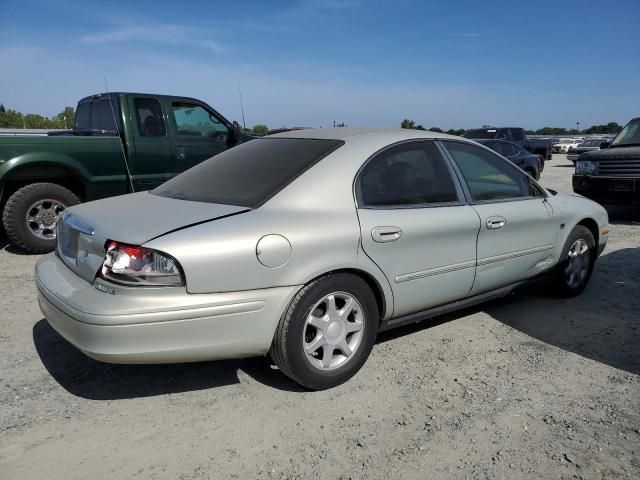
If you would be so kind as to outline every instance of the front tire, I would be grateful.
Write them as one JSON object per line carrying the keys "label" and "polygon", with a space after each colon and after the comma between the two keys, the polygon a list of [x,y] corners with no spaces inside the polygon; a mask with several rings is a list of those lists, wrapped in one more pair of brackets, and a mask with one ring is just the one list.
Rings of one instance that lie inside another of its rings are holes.
{"label": "front tire", "polygon": [[553,273],[553,290],[559,297],[574,297],[582,293],[586,287],[591,277],[595,263],[597,254],[594,236],[589,229],[581,225],[577,225],[572,231],[566,241],[562,253],[561,259]]}
{"label": "front tire", "polygon": [[280,321],[273,339],[270,354],[272,359],[284,374],[299,384],[311,390],[320,390],[335,387],[350,379],[365,363],[375,342],[378,326],[379,314],[374,294],[364,280],[354,275],[342,273],[324,276],[305,286],[294,298]]}
{"label": "front tire", "polygon": [[71,191],[57,184],[41,182],[27,185],[19,189],[10,196],[4,208],[2,218],[3,224],[8,237],[16,245],[30,253],[46,253],[54,250],[56,245],[56,226],[61,213],[67,208],[80,202],[79,198]]}

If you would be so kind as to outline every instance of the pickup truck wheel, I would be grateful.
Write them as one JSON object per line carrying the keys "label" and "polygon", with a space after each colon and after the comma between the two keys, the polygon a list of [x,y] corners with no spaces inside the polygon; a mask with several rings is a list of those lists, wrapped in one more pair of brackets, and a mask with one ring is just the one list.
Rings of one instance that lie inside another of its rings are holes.
{"label": "pickup truck wheel", "polygon": [[541,172],[544,170],[545,164],[545,158],[543,155],[539,154],[538,153],[539,167],[539,172]]}
{"label": "pickup truck wheel", "polygon": [[561,259],[553,273],[553,290],[558,296],[565,297],[573,297],[579,295],[586,287],[592,274],[597,254],[593,234],[584,226],[578,225],[572,231],[566,241],[561,255]]}
{"label": "pickup truck wheel", "polygon": [[354,275],[341,273],[328,275],[310,283],[299,291],[282,317],[274,335],[270,352],[271,357],[282,372],[297,383],[309,389],[320,390],[334,387],[348,380],[361,368],[369,356],[377,335],[379,316],[376,300],[370,288],[364,280]]}
{"label": "pickup truck wheel", "polygon": [[60,214],[68,207],[80,203],[79,198],[71,191],[59,185],[51,183],[34,183],[23,187],[12,194],[5,205],[2,217],[4,228],[9,238],[14,244],[31,253],[46,253],[54,250],[56,243],[56,227]]}

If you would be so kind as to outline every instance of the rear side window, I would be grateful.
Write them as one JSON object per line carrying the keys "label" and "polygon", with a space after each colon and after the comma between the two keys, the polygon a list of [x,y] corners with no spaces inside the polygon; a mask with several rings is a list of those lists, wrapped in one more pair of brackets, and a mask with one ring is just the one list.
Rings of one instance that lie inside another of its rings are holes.
{"label": "rear side window", "polygon": [[473,201],[487,201],[522,198],[531,196],[530,184],[524,174],[511,164],[493,153],[474,145],[457,142],[443,142],[460,169],[471,194]]}
{"label": "rear side window", "polygon": [[524,131],[521,129],[511,129],[511,133],[512,139],[515,142],[524,141],[525,139]]}
{"label": "rear side window", "polygon": [[160,102],[154,98],[134,98],[134,106],[138,127],[139,135],[143,137],[162,137],[166,136],[166,127]]}
{"label": "rear side window", "polygon": [[85,101],[79,104],[76,113],[74,125],[74,129],[79,130],[95,130],[117,133],[116,119],[119,115],[118,101],[112,100],[111,106],[108,98],[101,98],[101,99]]}
{"label": "rear side window", "polygon": [[175,177],[150,192],[159,196],[200,202],[226,204],[254,208],[258,207],[331,152],[343,145],[342,141],[332,140],[273,138],[263,138],[249,141],[219,154]]}
{"label": "rear side window", "polygon": [[416,142],[396,146],[381,152],[367,163],[360,174],[356,183],[356,193],[360,207],[398,207],[439,203],[449,203],[458,201],[455,188],[445,162],[432,142]]}

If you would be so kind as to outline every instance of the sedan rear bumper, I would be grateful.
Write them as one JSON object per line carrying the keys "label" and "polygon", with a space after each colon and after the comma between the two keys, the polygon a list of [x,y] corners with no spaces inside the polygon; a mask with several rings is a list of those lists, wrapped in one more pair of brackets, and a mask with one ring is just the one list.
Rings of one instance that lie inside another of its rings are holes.
{"label": "sedan rear bumper", "polygon": [[[299,286],[281,287],[250,291],[209,294],[190,294],[179,288],[148,288],[116,286],[98,281],[93,285],[76,276],[53,254],[42,258],[36,266],[39,305],[49,324],[65,339],[92,358],[111,363],[168,363],[201,361],[264,355],[268,352],[279,319]],[[109,286],[99,291],[95,285]]]}

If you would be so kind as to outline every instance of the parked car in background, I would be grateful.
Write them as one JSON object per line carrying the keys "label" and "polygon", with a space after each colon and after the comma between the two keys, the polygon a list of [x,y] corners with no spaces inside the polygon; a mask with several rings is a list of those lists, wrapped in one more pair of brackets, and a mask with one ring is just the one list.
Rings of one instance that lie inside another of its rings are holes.
{"label": "parked car in background", "polygon": [[582,140],[578,139],[568,138],[562,138],[552,144],[553,153],[567,153],[568,149],[572,147],[576,147],[580,144]]}
{"label": "parked car in background", "polygon": [[630,121],[614,139],[611,143],[605,141],[601,143],[601,148],[581,154],[575,164],[576,168],[573,178],[573,188],[575,192],[602,203],[625,205],[640,205],[640,116]]}
{"label": "parked car in background", "polygon": [[482,144],[506,158],[527,173],[536,180],[540,179],[540,174],[544,164],[540,161],[539,156],[531,153],[514,143],[501,140],[487,140],[479,139],[475,141]]}
{"label": "parked car in background", "polygon": [[551,139],[528,139],[523,128],[513,127],[502,127],[498,128],[490,127],[491,128],[470,129],[465,132],[464,137],[470,139],[492,139],[509,141],[518,145],[528,151],[539,156],[543,165],[546,160],[552,159]]}
{"label": "parked car in background", "polygon": [[308,389],[328,389],[350,379],[366,362],[379,332],[506,295],[529,278],[548,272],[557,295],[576,296],[584,290],[607,239],[607,211],[586,198],[547,191],[525,173],[489,149],[463,138],[430,132],[329,128],[287,132],[246,142],[175,177],[150,192],[140,192],[70,207],[62,216],[57,253],[41,257],[35,268],[39,303],[48,322],[61,336],[94,359],[117,363],[165,363],[270,355],[280,371]]}
{"label": "parked car in background", "polygon": [[602,144],[608,140],[604,138],[595,138],[586,140],[574,147],[572,145],[567,151],[567,159],[575,163],[575,162],[581,154],[586,152],[600,149]]}
{"label": "parked car in background", "polygon": [[152,189],[181,172],[251,137],[241,134],[237,122],[231,122],[205,103],[194,98],[132,93],[111,93],[89,96],[78,102],[73,130],[51,132],[49,136],[0,137],[0,203],[4,228],[11,241],[29,252],[40,253],[53,250],[56,243],[56,225],[60,215],[67,207],[78,203],[126,193]]}

